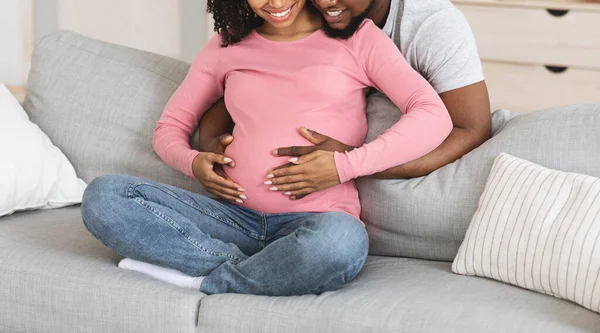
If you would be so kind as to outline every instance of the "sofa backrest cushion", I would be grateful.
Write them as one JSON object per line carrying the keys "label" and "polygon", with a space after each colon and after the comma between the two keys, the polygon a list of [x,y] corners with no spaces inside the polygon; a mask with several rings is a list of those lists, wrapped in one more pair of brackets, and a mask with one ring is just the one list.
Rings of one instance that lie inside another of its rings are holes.
{"label": "sofa backrest cushion", "polygon": [[[362,179],[358,182],[362,207],[362,217],[370,234],[370,254],[409,257],[437,260],[453,261],[475,211],[495,158],[503,152],[558,170],[581,173],[600,178],[600,104],[584,104],[559,107],[520,115],[506,110],[497,110],[492,117],[493,137],[478,148],[456,161],[424,177],[405,180],[384,180]],[[400,111],[386,98],[377,95],[370,98],[368,109],[369,133],[367,141],[373,140],[399,118]]]}
{"label": "sofa backrest cushion", "polygon": [[42,38],[34,51],[24,107],[33,122],[37,124],[64,153],[73,165],[78,176],[87,182],[98,176],[108,174],[124,174],[138,176],[202,193],[202,189],[198,182],[167,166],[155,153],[151,145],[154,127],[170,97],[183,80],[189,68],[188,64],[174,59],[92,39],[67,31],[60,31]]}

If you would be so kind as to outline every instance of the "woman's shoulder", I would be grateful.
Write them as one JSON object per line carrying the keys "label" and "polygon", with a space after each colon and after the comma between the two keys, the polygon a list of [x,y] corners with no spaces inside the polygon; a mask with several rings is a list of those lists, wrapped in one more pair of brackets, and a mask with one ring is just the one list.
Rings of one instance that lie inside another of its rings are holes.
{"label": "woman's shoulder", "polygon": [[212,56],[217,57],[222,61],[236,55],[242,51],[241,49],[245,48],[248,38],[244,38],[239,42],[228,45],[223,44],[224,39],[221,34],[215,33],[204,46],[200,53],[208,53]]}
{"label": "woman's shoulder", "polygon": [[219,48],[222,52],[226,50],[232,50],[237,48],[242,47],[249,42],[252,38],[252,33],[251,33],[244,37],[239,41],[225,46],[223,42],[224,38],[221,33],[214,33],[207,43],[205,47],[215,48]]}

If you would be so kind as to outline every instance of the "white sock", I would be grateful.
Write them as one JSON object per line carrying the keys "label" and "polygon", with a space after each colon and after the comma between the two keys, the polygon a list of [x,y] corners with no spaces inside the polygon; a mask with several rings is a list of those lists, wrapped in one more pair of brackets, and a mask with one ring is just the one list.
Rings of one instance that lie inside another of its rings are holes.
{"label": "white sock", "polygon": [[177,270],[166,268],[143,262],[127,258],[125,258],[119,262],[118,267],[124,269],[139,272],[165,282],[181,287],[199,291],[204,276],[194,277],[185,274]]}

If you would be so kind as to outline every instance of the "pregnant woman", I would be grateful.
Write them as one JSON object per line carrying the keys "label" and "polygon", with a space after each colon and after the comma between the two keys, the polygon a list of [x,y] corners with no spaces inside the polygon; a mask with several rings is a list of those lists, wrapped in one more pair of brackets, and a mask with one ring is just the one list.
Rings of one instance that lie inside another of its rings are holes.
{"label": "pregnant woman", "polygon": [[[238,190],[231,193],[232,201],[217,200],[171,186],[129,176],[104,176],[92,181],[85,192],[82,207],[83,221],[90,232],[107,246],[126,257],[118,266],[146,274],[167,282],[211,294],[226,292],[265,295],[297,295],[335,290],[355,278],[365,262],[368,250],[368,238],[360,217],[360,204],[354,179],[414,160],[435,149],[450,133],[452,126],[447,110],[434,89],[410,67],[391,40],[368,19],[343,36],[328,36],[321,17],[305,0],[214,0],[207,2],[218,32],[192,63],[188,75],[169,101],[155,129],[153,144],[158,155],[170,166],[205,183],[204,177],[216,163],[224,165],[227,176],[237,183]],[[344,153],[322,152],[313,155],[324,167],[335,171],[337,185],[299,200],[293,200],[268,185],[269,171],[287,161],[273,155],[273,147],[301,145],[305,139],[296,130],[299,123],[359,148]],[[189,139],[203,113],[222,96],[236,124],[233,135],[236,139],[227,149],[224,156],[191,150]],[[383,91],[405,114],[395,125],[371,143],[362,145],[367,132],[365,108],[367,90],[371,87]]]}

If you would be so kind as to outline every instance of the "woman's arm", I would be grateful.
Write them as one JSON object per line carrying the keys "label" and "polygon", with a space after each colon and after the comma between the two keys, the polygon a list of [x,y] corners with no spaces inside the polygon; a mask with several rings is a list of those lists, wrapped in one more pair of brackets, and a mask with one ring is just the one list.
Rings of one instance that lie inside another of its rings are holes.
{"label": "woman's arm", "polygon": [[453,130],[443,143],[430,153],[418,159],[386,170],[372,175],[373,178],[386,179],[404,179],[425,176],[446,165],[453,162],[477,147],[491,137],[491,118],[487,87],[484,81],[476,83],[440,94],[442,100],[448,109],[454,126]]}
{"label": "woman's arm", "polygon": [[153,137],[153,146],[158,155],[170,166],[194,178],[192,167],[195,158],[199,152],[190,148],[189,140],[198,123],[199,119],[210,106],[223,96],[223,78],[217,73],[220,48],[219,36],[215,36],[199,54],[193,62],[189,71],[183,82],[170,99],[157,123]]}
{"label": "woman's arm", "polygon": [[398,49],[388,37],[371,22],[367,21],[363,27],[364,31],[356,36],[353,45],[358,58],[362,61],[366,73],[371,84],[390,98],[404,114],[399,121],[375,140],[351,151],[335,154],[335,162],[341,182],[380,172],[392,167],[406,163],[421,157],[432,151],[442,143],[452,130],[452,122],[447,109],[439,96],[427,81],[409,65]]}

